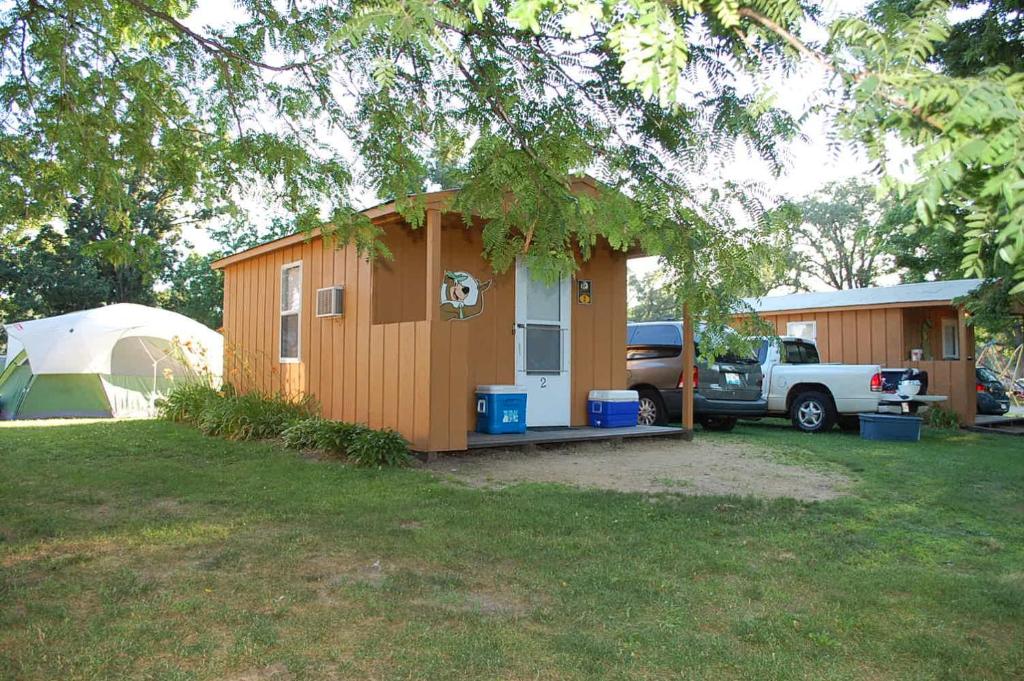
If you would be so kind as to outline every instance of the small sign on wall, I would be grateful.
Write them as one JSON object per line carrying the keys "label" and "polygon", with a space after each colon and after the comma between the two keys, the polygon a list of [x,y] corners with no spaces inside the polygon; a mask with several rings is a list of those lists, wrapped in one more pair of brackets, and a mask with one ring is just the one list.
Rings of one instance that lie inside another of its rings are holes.
{"label": "small sign on wall", "polygon": [[579,279],[577,282],[577,300],[578,304],[587,305],[591,304],[592,300],[592,280]]}

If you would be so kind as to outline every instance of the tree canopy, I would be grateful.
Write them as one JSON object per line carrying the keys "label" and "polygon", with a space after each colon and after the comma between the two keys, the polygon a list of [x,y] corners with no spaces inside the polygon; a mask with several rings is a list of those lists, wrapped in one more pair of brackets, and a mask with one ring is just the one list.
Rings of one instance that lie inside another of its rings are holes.
{"label": "tree canopy", "polygon": [[[950,9],[972,12],[973,16],[960,20],[950,26],[948,37],[936,46],[929,60],[947,74],[958,77],[978,75],[991,67],[1004,66],[1014,73],[1024,70],[1024,18],[1019,0],[950,0]],[[917,6],[920,0],[877,0],[869,7],[869,13],[876,22],[900,24]]]}
{"label": "tree canopy", "polygon": [[131,240],[110,240],[112,228],[106,211],[78,200],[69,206],[61,224],[49,223],[26,234],[10,234],[0,239],[0,316],[8,321],[51,316],[116,302],[155,303],[154,285],[176,260],[175,250],[180,238],[178,226],[172,216],[160,208],[154,197],[148,197],[128,211],[133,228]]}
{"label": "tree canopy", "polygon": [[[919,179],[885,184],[899,195],[913,195],[923,225],[958,233],[967,273],[990,272],[989,250],[1024,279],[1024,208],[1020,205],[1022,76],[1003,66],[962,77],[934,70],[930,61],[949,36],[948,3],[933,0],[878,16],[844,17],[830,25],[829,41],[819,46],[801,37],[802,26],[817,13],[801,0],[448,0],[288,3],[242,0],[215,28],[194,23],[195,0],[11,0],[0,18],[0,163],[11,179],[0,188],[0,228],[25,230],[62,214],[77,196],[104,207],[112,231],[106,251],[119,254],[135,239],[130,214],[137,197],[161,185],[174,187],[165,204],[232,214],[254,195],[277,204],[300,230],[326,222],[328,233],[377,251],[374,228],[353,209],[353,194],[361,185],[394,200],[413,226],[422,223],[423,205],[415,195],[433,177],[462,186],[454,209],[484,217],[486,254],[501,271],[523,254],[541,274],[571,271],[601,237],[619,249],[638,243],[666,257],[682,301],[720,320],[738,292],[755,293],[764,260],[779,253],[758,191],[718,181],[722,163],[742,146],[780,170],[785,160],[779,143],[797,134],[798,124],[775,106],[771,77],[807,61],[832,74],[843,103],[835,114],[849,138],[863,142],[882,167],[893,134],[914,148]],[[584,170],[598,176],[605,188],[595,197],[571,194],[570,179]],[[966,212],[963,224],[949,216]]]}
{"label": "tree canopy", "polygon": [[[615,25],[572,26],[554,18],[537,17],[523,4],[411,0],[278,6],[253,0],[238,3],[238,20],[213,28],[188,24],[195,0],[76,0],[64,3],[15,0],[0,18],[0,100],[5,111],[0,128],[0,160],[13,180],[0,190],[0,225],[22,229],[60,215],[73,196],[88,195],[130,234],[131,180],[170,182],[177,190],[167,203],[231,211],[255,190],[278,203],[300,229],[325,221],[341,237],[372,251],[374,231],[352,209],[355,179],[382,197],[393,197],[414,226],[422,221],[422,207],[414,196],[437,171],[462,188],[456,209],[486,218],[485,247],[497,270],[505,269],[523,253],[541,273],[567,272],[603,237],[618,249],[643,241],[656,253],[696,238],[707,250],[726,242],[733,262],[756,232],[760,196],[735,187],[724,196],[712,162],[729,156],[738,141],[781,168],[776,142],[795,134],[796,124],[765,101],[756,88],[744,92],[735,83],[762,58],[780,58],[782,40],[769,41],[752,53],[726,16],[717,11],[667,7],[665,21],[681,23],[676,52],[663,55],[664,84],[638,82],[618,50],[635,39]],[[606,189],[595,198],[570,193],[571,177],[586,170],[597,175]],[[339,149],[350,145],[360,162],[351,166]],[[722,241],[709,232],[735,229],[735,239]],[[738,210],[753,215],[752,223],[734,220]],[[800,13],[791,9],[779,20],[798,21]],[[669,91],[690,89],[685,102]]]}
{"label": "tree canopy", "polygon": [[[878,200],[874,187],[860,180],[850,180],[845,182],[828,184],[817,193],[793,204],[794,212],[791,230],[794,236],[794,247],[797,253],[795,268],[798,274],[795,278],[799,288],[807,288],[814,284],[824,284],[835,289],[861,288],[875,285],[877,277],[887,271],[889,263],[884,250],[885,235],[895,230],[888,226],[894,214],[899,216],[898,206]],[[911,221],[905,221],[894,227],[903,235],[902,228]]]}

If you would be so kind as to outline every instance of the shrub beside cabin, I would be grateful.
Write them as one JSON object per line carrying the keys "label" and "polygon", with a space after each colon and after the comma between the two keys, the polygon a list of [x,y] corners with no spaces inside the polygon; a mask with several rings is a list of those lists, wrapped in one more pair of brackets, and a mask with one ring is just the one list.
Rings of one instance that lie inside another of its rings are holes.
{"label": "shrub beside cabin", "polygon": [[942,406],[955,410],[963,425],[974,424],[976,412],[975,342],[973,329],[968,323],[965,309],[954,301],[972,292],[983,281],[971,279],[907,284],[893,286],[773,296],[746,300],[752,309],[775,327],[776,333],[815,339],[822,362],[858,364],[880,364],[884,368],[916,367],[927,372],[929,379],[928,394],[949,396]]}
{"label": "shrub beside cabin", "polygon": [[[522,262],[504,274],[494,274],[485,257],[480,226],[467,227],[462,216],[446,210],[454,191],[428,193],[425,226],[413,230],[389,203],[364,211],[383,231],[383,239],[395,259],[368,262],[350,245],[335,250],[315,232],[282,238],[218,260],[213,266],[224,271],[225,379],[241,389],[316,396],[325,417],[397,430],[419,451],[466,450],[467,432],[475,426],[475,387],[487,384],[520,384],[528,389],[528,426],[586,425],[586,401],[589,390],[626,388],[626,254],[599,243],[575,275],[548,286],[532,278]],[[594,181],[586,177],[577,181],[573,191],[595,191]]]}

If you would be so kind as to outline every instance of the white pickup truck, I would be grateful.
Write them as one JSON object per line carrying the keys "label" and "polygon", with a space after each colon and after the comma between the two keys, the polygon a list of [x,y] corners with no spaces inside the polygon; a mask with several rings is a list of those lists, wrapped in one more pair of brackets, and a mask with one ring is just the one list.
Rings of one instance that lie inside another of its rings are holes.
{"label": "white pickup truck", "polygon": [[767,416],[789,417],[795,427],[806,432],[820,432],[830,430],[836,423],[845,430],[858,428],[857,414],[883,412],[910,413],[921,406],[945,400],[942,396],[917,395],[920,385],[911,380],[901,383],[891,392],[885,392],[886,382],[880,365],[822,364],[814,341],[787,336],[777,339],[764,339],[757,351],[763,374],[762,393],[767,402]]}

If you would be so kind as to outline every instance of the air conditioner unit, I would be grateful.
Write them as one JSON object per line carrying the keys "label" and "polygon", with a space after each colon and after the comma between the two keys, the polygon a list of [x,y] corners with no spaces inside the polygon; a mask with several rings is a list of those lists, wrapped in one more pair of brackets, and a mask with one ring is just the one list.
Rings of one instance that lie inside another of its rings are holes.
{"label": "air conditioner unit", "polygon": [[331,286],[331,287],[317,289],[316,317],[328,317],[343,316],[344,312],[344,286]]}

